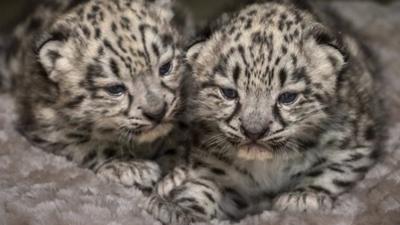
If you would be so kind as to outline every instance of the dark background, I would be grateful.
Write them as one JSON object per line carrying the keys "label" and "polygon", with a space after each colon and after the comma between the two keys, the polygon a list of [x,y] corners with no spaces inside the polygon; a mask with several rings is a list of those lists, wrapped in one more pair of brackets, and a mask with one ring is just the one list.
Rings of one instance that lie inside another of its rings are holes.
{"label": "dark background", "polygon": [[[179,0],[186,8],[192,11],[194,18],[198,21],[203,21],[208,18],[212,18],[219,14],[222,11],[229,10],[233,10],[241,4],[242,4],[248,0]],[[23,19],[33,8],[40,0],[0,0],[0,32],[7,32],[11,30],[19,20]],[[397,0],[374,0],[383,4],[387,3],[391,1],[399,1]],[[328,0],[313,0],[316,1],[330,1]],[[358,1],[356,0],[346,0],[349,1]],[[364,0],[357,0],[362,1]]]}

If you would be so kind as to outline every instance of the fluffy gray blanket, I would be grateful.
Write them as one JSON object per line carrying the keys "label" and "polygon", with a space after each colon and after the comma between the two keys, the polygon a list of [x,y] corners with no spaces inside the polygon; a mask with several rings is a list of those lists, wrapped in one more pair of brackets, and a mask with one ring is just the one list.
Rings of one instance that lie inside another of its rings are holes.
{"label": "fluffy gray blanket", "polygon": [[[31,146],[14,130],[13,123],[15,116],[13,109],[13,102],[9,95],[0,95],[0,225],[76,225],[80,224],[103,225],[135,224],[146,225],[159,223],[141,209],[141,205],[144,201],[144,197],[136,189],[126,189],[121,186],[99,180],[91,171],[80,169],[75,165],[61,158],[43,152]],[[363,225],[400,225],[400,28],[400,1],[384,6],[367,2],[351,2],[342,1],[330,3],[357,29],[366,43],[379,55],[378,59],[382,61],[382,86],[381,91],[385,98],[388,114],[387,121],[389,125],[388,137],[384,150],[385,154],[382,160],[368,174],[365,180],[358,184],[351,192],[344,195],[339,198],[333,212],[326,214],[319,213],[313,214],[294,214],[271,212],[265,212],[261,215],[251,216],[243,220],[238,224],[289,225],[317,224],[332,225],[352,224]],[[214,224],[231,224],[228,222],[214,222]]]}

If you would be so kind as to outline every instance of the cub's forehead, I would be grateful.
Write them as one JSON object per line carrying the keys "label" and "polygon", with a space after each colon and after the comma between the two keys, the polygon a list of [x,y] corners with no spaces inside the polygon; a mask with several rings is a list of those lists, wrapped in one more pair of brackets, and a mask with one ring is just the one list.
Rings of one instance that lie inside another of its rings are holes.
{"label": "cub's forehead", "polygon": [[58,53],[77,67],[73,68],[79,71],[84,71],[94,66],[103,70],[104,74],[114,74],[118,77],[130,78],[142,74],[149,74],[156,71],[159,65],[172,58],[181,54],[178,47],[180,37],[170,22],[171,17],[170,11],[148,1],[118,0],[93,0],[81,5],[66,13],[57,19],[46,34],[38,42],[37,46],[43,46],[42,43],[48,43],[48,40],[61,42],[56,44]]}
{"label": "cub's forehead", "polygon": [[310,15],[289,5],[283,5],[272,3],[267,4],[253,5],[243,10],[230,20],[226,26],[222,27],[219,33],[226,37],[228,43],[235,45],[262,45],[272,49],[287,44],[295,45],[299,44],[305,29],[312,19]]}
{"label": "cub's forehead", "polygon": [[315,22],[313,17],[307,12],[294,8],[293,6],[274,3],[265,3],[263,4],[256,4],[244,9],[229,19],[222,23],[206,43],[199,53],[197,64],[204,65],[217,64],[219,68],[224,67],[231,67],[238,62],[241,67],[252,68],[255,70],[262,70],[268,67],[274,67],[276,63],[281,63],[284,59],[289,57],[293,54],[298,54],[301,50],[303,37],[307,29]]}
{"label": "cub's forehead", "polygon": [[138,1],[132,1],[116,0],[112,1],[106,0],[99,0],[95,1],[90,1],[83,5],[79,6],[62,18],[55,24],[59,24],[69,26],[72,32],[83,34],[86,40],[98,40],[106,38],[129,38],[135,41],[141,41],[140,38],[134,35],[149,29],[148,35],[153,35],[155,40],[160,36],[165,35],[169,35],[168,39],[175,39],[172,35],[175,31],[169,24],[171,16],[168,10],[160,8],[160,7],[154,4]]}

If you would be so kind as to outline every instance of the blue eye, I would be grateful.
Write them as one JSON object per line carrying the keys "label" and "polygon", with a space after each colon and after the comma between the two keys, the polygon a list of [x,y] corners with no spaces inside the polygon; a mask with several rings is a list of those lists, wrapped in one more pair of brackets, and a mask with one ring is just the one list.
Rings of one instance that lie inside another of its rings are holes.
{"label": "blue eye", "polygon": [[286,105],[290,105],[294,103],[297,99],[298,98],[298,94],[297,93],[287,92],[282,94],[281,94],[278,99],[278,102],[281,104]]}
{"label": "blue eye", "polygon": [[229,100],[233,100],[238,98],[238,92],[235,90],[231,88],[222,88],[220,89],[222,94],[223,94],[223,96]]}
{"label": "blue eye", "polygon": [[172,69],[172,62],[171,61],[164,64],[159,68],[159,72],[160,76],[165,76],[169,75]]}
{"label": "blue eye", "polygon": [[126,88],[123,84],[118,84],[116,85],[111,85],[105,88],[105,89],[110,95],[115,96],[121,96],[125,93],[127,89]]}

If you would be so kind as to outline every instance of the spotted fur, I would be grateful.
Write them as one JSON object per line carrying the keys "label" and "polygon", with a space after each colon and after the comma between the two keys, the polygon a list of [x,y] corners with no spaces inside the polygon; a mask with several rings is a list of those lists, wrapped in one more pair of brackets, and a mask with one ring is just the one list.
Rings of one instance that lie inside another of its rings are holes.
{"label": "spotted fur", "polygon": [[148,210],[165,223],[185,224],[192,221],[202,221],[214,219],[240,219],[247,215],[270,209],[282,211],[311,211],[332,209],[335,198],[350,189],[376,161],[380,133],[376,127],[377,109],[373,79],[367,63],[368,59],[360,49],[354,39],[346,34],[339,35],[305,7],[296,5],[294,0],[262,3],[251,5],[224,21],[206,41],[195,45],[188,51],[188,60],[192,67],[192,79],[190,84],[191,104],[188,114],[199,130],[198,139],[190,156],[188,165],[177,168],[162,181],[148,203]]}
{"label": "spotted fur", "polygon": [[180,50],[182,38],[171,22],[173,18],[170,1],[122,0],[90,0],[86,1],[50,1],[39,7],[36,13],[25,23],[17,28],[13,42],[7,53],[6,64],[1,70],[14,80],[19,112],[18,128],[34,144],[48,151],[65,157],[110,179],[119,181],[128,186],[135,186],[147,189],[153,187],[161,174],[159,166],[152,160],[159,155],[166,142],[171,143],[175,141],[166,140],[175,126],[177,115],[181,108],[182,55]]}

